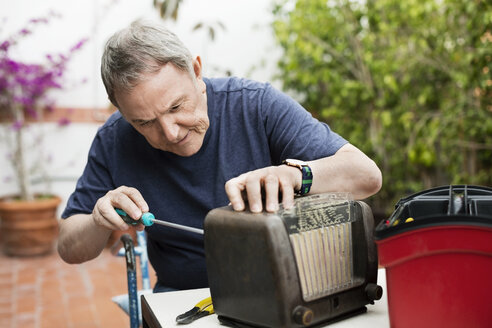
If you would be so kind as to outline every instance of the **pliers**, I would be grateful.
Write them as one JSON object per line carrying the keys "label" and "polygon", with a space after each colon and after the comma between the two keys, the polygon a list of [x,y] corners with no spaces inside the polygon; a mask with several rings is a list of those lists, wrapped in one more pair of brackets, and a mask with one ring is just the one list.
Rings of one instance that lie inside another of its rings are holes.
{"label": "pliers", "polygon": [[199,302],[190,310],[176,317],[176,322],[179,324],[188,324],[200,318],[214,313],[213,305],[211,297],[209,297]]}

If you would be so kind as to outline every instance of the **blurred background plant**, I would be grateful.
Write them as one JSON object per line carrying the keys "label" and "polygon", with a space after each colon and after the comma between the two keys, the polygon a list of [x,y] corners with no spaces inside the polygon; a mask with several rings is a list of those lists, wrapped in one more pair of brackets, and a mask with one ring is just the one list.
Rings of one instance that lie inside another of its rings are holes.
{"label": "blurred background plant", "polygon": [[[14,169],[19,192],[19,198],[23,200],[33,200],[35,196],[32,190],[33,176],[45,174],[43,165],[46,161],[43,151],[44,147],[42,134],[37,136],[33,145],[28,145],[25,136],[30,124],[35,122],[42,123],[45,112],[54,110],[55,100],[49,95],[52,90],[64,88],[64,74],[72,55],[84,45],[86,38],[78,42],[65,54],[47,54],[43,63],[32,63],[21,60],[12,54],[12,49],[24,38],[31,35],[37,26],[49,23],[51,19],[59,16],[52,12],[44,17],[30,19],[25,26],[13,34],[0,39],[0,116],[3,121],[10,125],[4,140],[7,142],[9,151],[8,158]],[[66,118],[61,118],[58,123],[66,126],[70,121]]]}
{"label": "blurred background plant", "polygon": [[382,190],[370,200],[374,210],[389,214],[398,199],[415,191],[446,184],[471,184],[492,185],[492,5],[490,1],[432,0],[415,0],[411,1],[383,0],[352,1],[347,0],[280,0],[275,2],[273,26],[277,40],[285,53],[278,62],[279,72],[278,76],[286,90],[294,91],[308,110],[320,119],[328,122],[332,128],[360,148],[376,161],[383,172],[384,184]]}
{"label": "blurred background plant", "polygon": [[[153,6],[158,11],[159,15],[163,21],[178,21],[179,17],[180,7],[184,2],[183,0],[153,0]],[[202,31],[211,42],[215,41],[219,32],[226,32],[227,29],[223,22],[219,20],[208,21],[200,20],[193,25],[192,30],[194,32]],[[213,72],[221,75],[228,76],[232,76],[232,70],[220,65],[211,65]]]}

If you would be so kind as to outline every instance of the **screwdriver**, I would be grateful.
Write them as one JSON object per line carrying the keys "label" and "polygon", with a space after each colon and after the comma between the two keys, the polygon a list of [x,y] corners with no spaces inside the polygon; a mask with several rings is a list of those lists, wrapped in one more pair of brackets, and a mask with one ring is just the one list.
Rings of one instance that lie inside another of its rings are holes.
{"label": "screwdriver", "polygon": [[191,227],[178,224],[160,220],[157,220],[153,214],[149,212],[143,213],[142,217],[138,220],[134,220],[123,210],[115,207],[115,210],[125,223],[132,225],[136,225],[140,223],[146,226],[150,226],[154,224],[157,224],[182,230],[191,232],[204,235],[204,231],[201,229]]}

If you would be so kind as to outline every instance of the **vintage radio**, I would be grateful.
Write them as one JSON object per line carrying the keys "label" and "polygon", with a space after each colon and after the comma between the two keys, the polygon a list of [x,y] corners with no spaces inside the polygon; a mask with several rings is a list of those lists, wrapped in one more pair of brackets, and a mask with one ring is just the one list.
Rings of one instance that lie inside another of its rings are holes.
{"label": "vintage radio", "polygon": [[205,219],[205,252],[210,289],[215,311],[223,324],[241,327],[296,327],[311,326],[338,320],[367,311],[365,305],[373,302],[382,296],[382,288],[376,284],[378,265],[376,248],[373,239],[373,215],[368,205],[359,201],[352,201],[347,193],[315,195],[296,199],[294,208],[287,210],[282,209],[275,213],[234,212],[230,206],[212,210]]}

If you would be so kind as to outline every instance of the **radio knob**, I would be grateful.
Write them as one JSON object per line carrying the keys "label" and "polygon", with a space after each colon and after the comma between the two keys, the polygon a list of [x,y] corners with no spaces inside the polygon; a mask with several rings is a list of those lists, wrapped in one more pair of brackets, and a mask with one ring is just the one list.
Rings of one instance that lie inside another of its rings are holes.
{"label": "radio knob", "polygon": [[371,302],[381,299],[383,291],[382,287],[378,285],[373,283],[369,283],[365,288],[365,290],[366,294]]}
{"label": "radio knob", "polygon": [[293,318],[295,323],[305,326],[308,326],[312,321],[314,317],[312,310],[306,307],[302,306],[298,306],[294,309],[293,314]]}

